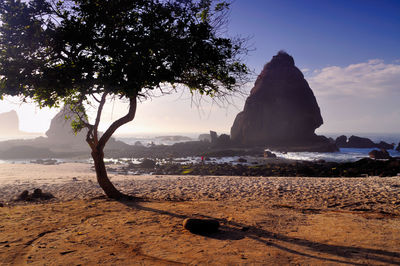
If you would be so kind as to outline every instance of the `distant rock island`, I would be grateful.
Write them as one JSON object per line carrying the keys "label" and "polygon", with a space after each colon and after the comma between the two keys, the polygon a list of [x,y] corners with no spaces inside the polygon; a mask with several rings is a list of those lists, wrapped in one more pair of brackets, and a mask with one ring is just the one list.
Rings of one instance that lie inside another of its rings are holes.
{"label": "distant rock island", "polygon": [[376,148],[390,150],[390,149],[394,149],[395,145],[394,144],[390,144],[383,141],[378,142],[380,143],[375,143],[371,140],[367,138],[352,135],[349,139],[344,135],[342,135],[337,138],[335,142],[338,148]]}
{"label": "distant rock island", "polygon": [[294,150],[301,151],[337,151],[336,145],[331,141],[325,137],[316,135],[314,131],[324,123],[315,97],[310,87],[304,77],[302,73],[295,65],[293,57],[281,50],[277,55],[273,56],[272,60],[266,64],[264,68],[258,77],[245,103],[244,110],[238,114],[231,128],[231,142],[246,146],[263,146],[276,149]]}
{"label": "distant rock island", "polygon": [[15,110],[13,110],[8,112],[0,114],[0,135],[3,136],[9,136],[20,135],[24,132],[19,131],[19,121],[18,116]]}

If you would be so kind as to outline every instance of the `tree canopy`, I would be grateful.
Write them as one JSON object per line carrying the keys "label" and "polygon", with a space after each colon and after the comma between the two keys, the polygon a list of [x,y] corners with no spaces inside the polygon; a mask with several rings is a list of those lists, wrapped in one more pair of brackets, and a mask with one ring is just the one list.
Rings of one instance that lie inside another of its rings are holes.
{"label": "tree canopy", "polygon": [[248,69],[237,58],[243,48],[242,44],[229,38],[220,37],[214,24],[221,20],[227,6],[225,2],[217,3],[210,1],[112,0],[92,0],[60,1],[33,0],[26,3],[16,0],[6,0],[1,4],[0,55],[1,95],[20,95],[34,99],[42,106],[54,106],[67,97],[86,101],[86,96],[105,92],[129,98],[167,83],[172,84],[184,84],[192,90],[197,90],[202,94],[215,95],[222,89],[232,90],[237,81]]}
{"label": "tree canopy", "polygon": [[[226,21],[229,5],[226,1],[196,0],[33,0],[28,1],[12,0],[0,1],[0,97],[8,95],[32,99],[42,106],[54,107],[66,102],[79,116],[72,126],[78,131],[88,127],[87,142],[91,148],[99,183],[108,195],[114,197],[119,197],[117,191],[107,193],[107,189],[111,184],[106,176],[103,148],[116,129],[134,119],[138,97],[146,95],[150,91],[168,84],[176,85],[181,84],[201,94],[212,96],[219,96],[236,89],[238,83],[248,72],[246,65],[242,63],[241,57],[246,50],[243,39],[224,37],[221,27]],[[113,122],[109,128],[100,136],[98,128],[106,98],[110,95],[128,99],[130,104],[128,114]],[[94,99],[99,103],[95,123],[89,125],[84,105]]]}

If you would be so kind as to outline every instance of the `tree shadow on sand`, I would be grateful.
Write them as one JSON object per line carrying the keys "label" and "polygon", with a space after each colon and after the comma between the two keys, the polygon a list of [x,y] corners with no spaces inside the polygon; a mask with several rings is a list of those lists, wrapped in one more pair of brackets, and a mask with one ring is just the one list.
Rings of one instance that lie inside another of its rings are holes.
{"label": "tree shadow on sand", "polygon": [[[219,231],[215,233],[201,234],[200,235],[211,238],[221,240],[239,240],[246,237],[257,241],[267,246],[273,247],[289,253],[315,259],[321,260],[325,262],[343,263],[353,265],[366,265],[363,263],[351,262],[350,260],[366,259],[379,264],[385,263],[400,265],[400,253],[376,249],[327,244],[321,243],[304,239],[288,236],[252,226],[240,223],[229,221],[205,215],[196,215],[208,219],[215,219],[219,221],[221,225]],[[192,218],[188,216],[148,207],[140,205],[140,202],[126,201],[119,201],[123,204],[133,209],[155,213],[181,219]],[[316,255],[285,246],[285,243],[305,248],[319,254]],[[324,257],[323,254],[336,256],[343,259],[336,259]]]}

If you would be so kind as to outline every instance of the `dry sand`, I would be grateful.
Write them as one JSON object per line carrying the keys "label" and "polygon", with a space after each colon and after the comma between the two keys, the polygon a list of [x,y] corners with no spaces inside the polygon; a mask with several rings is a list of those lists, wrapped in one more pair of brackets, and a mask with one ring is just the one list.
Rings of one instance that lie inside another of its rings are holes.
{"label": "dry sand", "polygon": [[[341,264],[361,265],[370,264],[400,265],[400,177],[384,178],[375,177],[363,178],[226,177],[200,176],[133,176],[109,175],[117,187],[125,192],[146,198],[145,202],[119,202],[92,198],[103,194],[88,164],[69,163],[60,165],[0,164],[0,200],[4,205],[0,210],[0,263],[7,265],[31,264],[36,265],[87,265],[100,264],[111,265],[160,264],[164,265],[177,264],[270,264],[277,265],[298,264],[302,265]],[[181,223],[187,217],[205,217],[218,219],[222,226],[219,233],[208,235],[195,235],[183,229]],[[26,189],[32,191],[35,187],[55,195],[56,199],[43,203],[16,203],[9,200]]]}

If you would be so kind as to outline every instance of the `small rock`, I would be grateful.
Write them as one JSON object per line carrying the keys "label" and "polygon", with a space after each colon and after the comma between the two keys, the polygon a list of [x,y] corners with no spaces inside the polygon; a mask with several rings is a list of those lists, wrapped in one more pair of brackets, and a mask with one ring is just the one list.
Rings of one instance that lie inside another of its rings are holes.
{"label": "small rock", "polygon": [[239,158],[238,161],[239,162],[243,163],[247,162],[247,160],[243,158]]}
{"label": "small rock", "polygon": [[48,200],[54,198],[54,196],[50,193],[43,193],[41,189],[35,189],[31,196],[27,190],[24,191],[18,196],[17,201],[30,201],[39,199],[44,200]]}
{"label": "small rock", "polygon": [[29,192],[26,190],[25,190],[18,196],[18,200],[28,200],[29,196]]}
{"label": "small rock", "polygon": [[369,153],[369,157],[373,159],[389,159],[391,158],[390,154],[384,149],[380,149],[382,150],[373,150],[370,152]]}
{"label": "small rock", "polygon": [[154,168],[156,164],[157,163],[153,160],[145,158],[140,164],[140,167],[145,168]]}
{"label": "small rock", "polygon": [[0,207],[4,207],[4,204],[0,202]]}
{"label": "small rock", "polygon": [[213,233],[217,232],[219,227],[219,223],[217,220],[213,219],[200,219],[188,218],[183,221],[183,227],[193,233]]}

